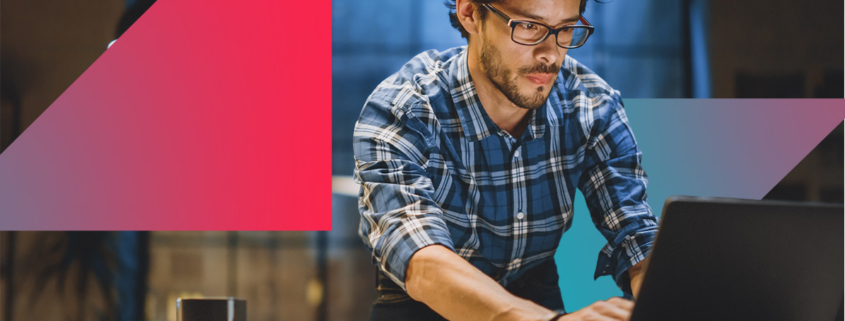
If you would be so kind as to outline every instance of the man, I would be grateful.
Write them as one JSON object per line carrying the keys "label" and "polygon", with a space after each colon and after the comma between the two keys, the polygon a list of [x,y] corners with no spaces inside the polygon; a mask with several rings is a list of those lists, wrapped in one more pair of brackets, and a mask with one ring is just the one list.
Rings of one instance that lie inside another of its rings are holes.
{"label": "man", "polygon": [[634,304],[620,297],[595,303],[574,313],[564,314],[553,255],[572,218],[572,200],[577,187],[584,193],[594,223],[609,242],[600,252],[596,276],[612,275],[624,293],[637,293],[642,276],[641,267],[656,233],[657,223],[646,201],[646,176],[640,164],[642,158],[628,124],[619,94],[591,71],[566,55],[567,50],[583,45],[593,30],[582,14],[587,0],[456,0],[451,22],[468,40],[468,45],[443,52],[428,51],[418,55],[376,88],[364,106],[354,132],[355,178],[361,186],[359,207],[362,217],[359,233],[372,250],[379,267],[378,296],[371,320],[626,320]]}

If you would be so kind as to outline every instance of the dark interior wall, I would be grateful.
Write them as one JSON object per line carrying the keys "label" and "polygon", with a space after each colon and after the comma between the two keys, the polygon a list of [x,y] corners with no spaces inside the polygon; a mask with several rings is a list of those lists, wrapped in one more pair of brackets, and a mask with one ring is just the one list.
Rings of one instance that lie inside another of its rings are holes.
{"label": "dark interior wall", "polygon": [[0,132],[3,136],[0,151],[10,142],[9,135],[15,136],[24,130],[46,109],[105,51],[108,43],[113,39],[118,21],[124,9],[124,2],[120,0],[84,0],[66,1],[44,0],[2,0],[0,15],[0,66],[3,84]]}
{"label": "dark interior wall", "polygon": [[[802,1],[784,0],[752,1],[720,0],[710,0],[710,49],[713,97],[718,98],[745,97],[763,98],[776,97],[842,97],[843,43],[843,1],[821,0],[806,0]],[[831,86],[833,91],[816,94],[819,86]],[[757,82],[749,85],[742,82]]]}

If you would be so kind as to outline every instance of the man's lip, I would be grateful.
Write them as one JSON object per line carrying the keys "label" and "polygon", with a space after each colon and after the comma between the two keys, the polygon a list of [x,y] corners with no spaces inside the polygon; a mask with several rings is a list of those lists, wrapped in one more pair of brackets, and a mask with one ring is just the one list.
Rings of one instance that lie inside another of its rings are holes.
{"label": "man's lip", "polygon": [[527,74],[526,77],[532,82],[539,85],[546,84],[550,82],[554,75],[553,74],[539,73],[534,73],[530,74]]}

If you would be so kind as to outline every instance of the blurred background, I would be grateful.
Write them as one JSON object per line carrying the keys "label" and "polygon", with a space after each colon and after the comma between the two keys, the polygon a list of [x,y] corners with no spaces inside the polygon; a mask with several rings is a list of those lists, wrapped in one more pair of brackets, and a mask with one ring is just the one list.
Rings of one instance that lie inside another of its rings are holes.
{"label": "blurred background", "polygon": [[[141,232],[0,232],[0,320],[175,320],[176,297],[235,296],[247,299],[249,320],[366,320],[375,295],[375,276],[370,254],[358,237],[357,186],[351,182],[352,164],[351,133],[363,103],[376,85],[421,51],[465,45],[465,41],[449,24],[446,8],[441,1],[333,0],[333,197],[333,230],[329,232]],[[752,2],[727,0],[616,0],[606,3],[589,2],[585,16],[598,28],[585,47],[569,51],[571,55],[593,69],[627,98],[758,98],[843,97],[843,2],[825,0]],[[4,149],[40,115],[153,1],[141,0],[0,0],[0,102],[0,152]],[[842,202],[843,130],[841,125],[770,192],[766,198]]]}
{"label": "blurred background", "polygon": [[[233,296],[247,299],[248,320],[366,320],[375,297],[375,271],[368,253],[357,235],[340,232],[229,232],[222,231],[195,232],[27,232],[0,232],[0,299],[0,320],[176,320],[176,298]],[[337,218],[334,226],[352,226],[358,223]],[[346,217],[355,217],[347,211]]]}
{"label": "blurred background", "polygon": [[[597,29],[583,47],[567,51],[570,55],[597,73],[622,94],[623,99],[638,98],[843,98],[843,2],[824,0],[792,1],[788,0],[754,1],[714,0],[611,0],[599,2],[589,0],[584,15]],[[467,44],[459,32],[451,27],[443,1],[333,0],[333,174],[350,176],[353,168],[351,134],[365,99],[379,83],[418,53],[430,49],[442,50]]]}

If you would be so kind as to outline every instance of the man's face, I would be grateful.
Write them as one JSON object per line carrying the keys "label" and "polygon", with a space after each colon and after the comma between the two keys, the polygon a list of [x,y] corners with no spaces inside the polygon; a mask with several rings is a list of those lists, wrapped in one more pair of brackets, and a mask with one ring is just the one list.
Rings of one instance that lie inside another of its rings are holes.
{"label": "man's face", "polygon": [[[547,99],[560,68],[567,50],[558,46],[554,35],[550,35],[544,42],[533,46],[517,44],[511,40],[511,29],[504,20],[487,10],[480,35],[481,45],[480,66],[492,83],[513,103],[521,108],[534,109],[541,107]],[[574,23],[578,20],[580,0],[535,0],[533,1],[503,1],[492,5],[515,20],[535,21],[556,28]],[[479,6],[479,10],[485,10]]]}

